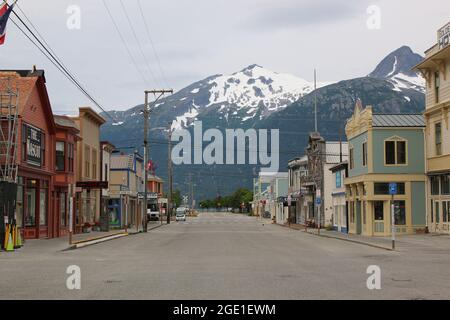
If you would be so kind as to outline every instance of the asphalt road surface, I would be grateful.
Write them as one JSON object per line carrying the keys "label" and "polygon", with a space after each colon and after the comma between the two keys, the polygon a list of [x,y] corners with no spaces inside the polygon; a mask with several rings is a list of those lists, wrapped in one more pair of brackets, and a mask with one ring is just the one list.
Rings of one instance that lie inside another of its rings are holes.
{"label": "asphalt road surface", "polygon": [[[448,247],[423,250],[419,245],[416,251],[392,252],[338,240],[323,238],[279,226],[264,224],[256,218],[233,214],[203,213],[197,218],[161,227],[146,234],[139,234],[72,251],[59,251],[63,246],[61,240],[45,240],[29,241],[25,247],[14,253],[0,253],[0,299],[236,299],[450,299],[450,242]],[[69,275],[65,272],[70,265],[79,266],[81,271],[81,290],[69,290],[65,284]],[[369,276],[366,272],[369,265],[378,265],[381,270],[381,290],[368,290],[366,283]]]}

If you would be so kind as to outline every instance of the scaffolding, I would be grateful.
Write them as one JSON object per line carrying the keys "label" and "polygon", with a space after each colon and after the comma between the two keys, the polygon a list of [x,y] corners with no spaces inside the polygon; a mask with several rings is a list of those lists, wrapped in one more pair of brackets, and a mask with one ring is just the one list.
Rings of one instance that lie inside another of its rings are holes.
{"label": "scaffolding", "polygon": [[16,215],[17,183],[18,163],[17,159],[18,137],[18,118],[19,90],[12,87],[10,78],[0,77],[0,220],[0,238],[1,242],[0,247],[4,247],[4,239],[10,236],[8,233],[16,227]]}
{"label": "scaffolding", "polygon": [[14,90],[12,87],[10,78],[0,78],[0,157],[0,182],[17,183],[17,176],[18,166],[17,162],[18,132],[18,115],[19,93],[18,89]]}

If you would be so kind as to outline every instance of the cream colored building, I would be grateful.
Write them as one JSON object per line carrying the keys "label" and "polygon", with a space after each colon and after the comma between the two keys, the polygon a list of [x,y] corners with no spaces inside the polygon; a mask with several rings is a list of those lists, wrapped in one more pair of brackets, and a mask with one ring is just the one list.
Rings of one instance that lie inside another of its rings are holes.
{"label": "cream colored building", "polygon": [[[78,142],[77,149],[77,169],[76,178],[77,182],[97,182],[101,180],[101,155],[102,151],[100,143],[100,128],[106,121],[97,113],[89,107],[81,107],[79,110],[79,115],[72,118],[76,123],[80,129],[80,135],[82,139]],[[100,223],[100,205],[101,189],[76,188],[76,206],[75,215],[76,231],[80,233],[85,224],[95,225]]]}
{"label": "cream colored building", "polygon": [[426,110],[424,114],[426,121],[426,167],[428,183],[427,184],[427,223],[431,232],[444,233],[450,233],[450,131],[449,127],[450,107],[450,22],[437,32],[437,43],[425,52],[425,60],[414,68],[421,72],[426,81]]}

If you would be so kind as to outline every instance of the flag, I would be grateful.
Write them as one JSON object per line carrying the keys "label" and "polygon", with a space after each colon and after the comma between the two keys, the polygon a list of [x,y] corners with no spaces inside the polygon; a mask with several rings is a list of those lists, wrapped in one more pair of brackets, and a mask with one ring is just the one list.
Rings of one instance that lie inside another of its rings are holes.
{"label": "flag", "polygon": [[6,2],[4,2],[4,3],[0,5],[0,45],[4,44],[6,35],[6,26],[10,15],[13,9],[14,5],[8,6]]}

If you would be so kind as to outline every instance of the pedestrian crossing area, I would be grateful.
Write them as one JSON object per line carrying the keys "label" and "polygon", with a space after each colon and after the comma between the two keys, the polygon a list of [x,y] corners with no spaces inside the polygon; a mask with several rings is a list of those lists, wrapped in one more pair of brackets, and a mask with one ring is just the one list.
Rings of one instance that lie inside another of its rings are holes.
{"label": "pedestrian crossing area", "polygon": [[184,222],[182,221],[176,223],[182,225],[198,225],[196,226],[205,225],[236,225],[251,224],[255,224],[255,218],[247,216],[236,215],[230,214],[218,214],[216,213],[208,214],[202,213],[199,217],[195,218],[188,218],[188,220]]}

